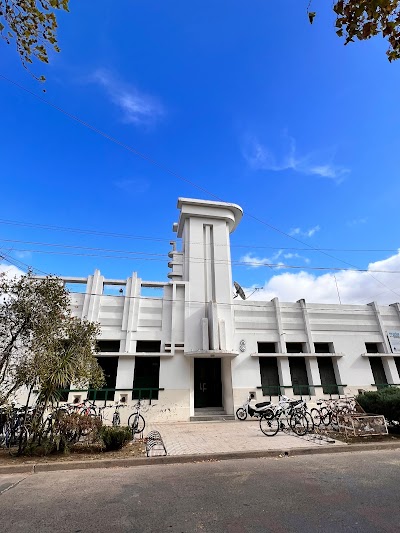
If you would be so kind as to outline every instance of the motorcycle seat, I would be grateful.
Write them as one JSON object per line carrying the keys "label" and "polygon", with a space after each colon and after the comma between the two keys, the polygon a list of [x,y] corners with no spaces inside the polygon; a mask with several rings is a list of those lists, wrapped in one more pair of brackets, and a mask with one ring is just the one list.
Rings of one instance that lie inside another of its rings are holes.
{"label": "motorcycle seat", "polygon": [[266,402],[257,403],[255,406],[256,408],[260,408],[265,407],[272,404],[271,403],[270,401],[266,401]]}

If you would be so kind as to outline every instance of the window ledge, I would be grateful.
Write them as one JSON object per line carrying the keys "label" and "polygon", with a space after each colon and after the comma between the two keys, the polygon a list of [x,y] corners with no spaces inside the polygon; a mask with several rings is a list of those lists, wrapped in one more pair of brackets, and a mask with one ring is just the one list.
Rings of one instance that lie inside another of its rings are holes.
{"label": "window ledge", "polygon": [[345,356],[343,353],[302,353],[304,352],[296,353],[260,353],[256,352],[249,355],[252,357],[333,357],[337,358]]}
{"label": "window ledge", "polygon": [[174,354],[173,354],[169,352],[124,352],[117,354],[120,356],[124,356],[133,357],[137,356],[144,357],[173,357]]}
{"label": "window ledge", "polygon": [[219,350],[197,350],[199,351],[194,351],[184,352],[184,355],[188,357],[212,358],[216,357],[217,358],[223,358],[236,357],[240,354],[238,352]]}
{"label": "window ledge", "polygon": [[364,357],[391,357],[396,355],[398,354],[392,353],[381,353],[377,352],[379,353],[362,353],[361,356]]}

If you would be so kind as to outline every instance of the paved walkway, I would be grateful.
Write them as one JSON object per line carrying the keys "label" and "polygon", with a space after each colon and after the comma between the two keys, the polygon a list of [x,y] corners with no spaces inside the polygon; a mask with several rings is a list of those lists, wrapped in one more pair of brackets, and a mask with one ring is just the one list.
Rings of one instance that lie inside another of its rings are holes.
{"label": "paved walkway", "polygon": [[175,422],[171,423],[159,422],[150,423],[145,429],[144,436],[153,430],[159,431],[167,449],[168,455],[173,456],[179,455],[221,453],[248,451],[279,450],[283,451],[293,448],[304,448],[312,446],[330,448],[343,442],[329,443],[308,437],[300,437],[280,431],[275,437],[267,437],[260,430],[258,421],[225,421],[223,422]]}

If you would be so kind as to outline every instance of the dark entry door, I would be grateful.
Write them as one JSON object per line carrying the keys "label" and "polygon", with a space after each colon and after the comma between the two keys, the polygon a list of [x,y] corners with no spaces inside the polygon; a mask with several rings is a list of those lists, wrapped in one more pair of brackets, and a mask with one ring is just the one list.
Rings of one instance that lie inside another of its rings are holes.
{"label": "dark entry door", "polygon": [[207,358],[208,359],[196,358],[194,360],[194,408],[211,407],[221,407],[222,405],[221,363],[221,359]]}

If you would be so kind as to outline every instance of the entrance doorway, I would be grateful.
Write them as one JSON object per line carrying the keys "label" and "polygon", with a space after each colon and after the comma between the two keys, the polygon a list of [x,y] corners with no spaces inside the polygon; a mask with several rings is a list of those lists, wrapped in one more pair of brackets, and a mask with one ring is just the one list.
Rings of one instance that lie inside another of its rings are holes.
{"label": "entrance doorway", "polygon": [[222,407],[222,394],[221,371],[221,359],[215,358],[194,358],[194,408],[217,407]]}

